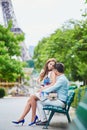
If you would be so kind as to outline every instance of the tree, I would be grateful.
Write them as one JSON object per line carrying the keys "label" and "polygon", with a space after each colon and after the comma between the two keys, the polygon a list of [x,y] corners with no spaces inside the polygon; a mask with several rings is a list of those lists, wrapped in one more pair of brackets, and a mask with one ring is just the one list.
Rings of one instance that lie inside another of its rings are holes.
{"label": "tree", "polygon": [[70,20],[66,23],[59,29],[58,29],[52,34],[47,38],[41,39],[43,40],[39,42],[35,49],[34,55],[34,59],[36,67],[36,68],[41,69],[41,68],[45,62],[48,58],[53,57],[57,59],[57,61],[63,62],[65,65],[66,70],[65,70],[67,75],[70,80],[78,80],[85,81],[86,84],[87,78],[87,59],[86,61],[87,55],[87,24],[87,20],[83,19],[85,20],[79,21]]}
{"label": "tree", "polygon": [[[17,59],[17,57],[21,55],[21,48],[20,43],[24,40],[24,36],[23,34],[17,35],[16,35],[12,32],[10,31],[11,27],[11,23],[10,22],[7,28],[6,28],[1,25],[0,26],[0,79],[2,79],[6,81],[16,81],[17,78],[21,76],[23,76],[23,70],[22,72],[23,63]],[[15,56],[16,58],[14,58]]]}

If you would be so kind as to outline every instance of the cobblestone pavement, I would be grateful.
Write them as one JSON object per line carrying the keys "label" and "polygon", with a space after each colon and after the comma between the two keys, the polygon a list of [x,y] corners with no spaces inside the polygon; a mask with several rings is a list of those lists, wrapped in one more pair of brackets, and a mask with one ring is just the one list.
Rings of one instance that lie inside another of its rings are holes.
{"label": "cobblestone pavement", "polygon": [[[6,98],[0,99],[0,130],[35,130],[33,129],[38,130],[40,130],[44,127],[40,126],[35,126],[37,125],[32,126],[28,126],[28,125],[30,121],[31,114],[31,110],[27,116],[26,116],[24,125],[23,126],[19,125],[16,125],[12,124],[12,120],[17,120],[18,118],[22,112],[27,101],[28,97],[10,97],[12,98],[7,97]],[[49,130],[67,130],[68,124],[67,120],[65,115],[55,114],[50,123]]]}

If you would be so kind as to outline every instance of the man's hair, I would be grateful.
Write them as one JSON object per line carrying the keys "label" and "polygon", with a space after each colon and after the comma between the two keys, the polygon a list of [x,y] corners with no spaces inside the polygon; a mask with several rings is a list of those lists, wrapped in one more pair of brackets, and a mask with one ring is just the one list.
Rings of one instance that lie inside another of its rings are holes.
{"label": "man's hair", "polygon": [[64,64],[59,62],[55,64],[54,66],[55,70],[56,68],[58,72],[63,73],[64,73]]}

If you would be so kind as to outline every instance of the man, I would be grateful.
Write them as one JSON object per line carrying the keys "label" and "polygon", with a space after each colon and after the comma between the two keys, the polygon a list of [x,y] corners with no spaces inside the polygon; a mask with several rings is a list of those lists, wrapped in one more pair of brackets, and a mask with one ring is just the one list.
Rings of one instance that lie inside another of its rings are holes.
{"label": "man", "polygon": [[64,65],[61,63],[56,63],[55,67],[54,65],[54,70],[57,77],[56,83],[52,86],[50,87],[45,88],[47,89],[42,90],[42,93],[46,94],[44,93],[48,94],[52,92],[56,92],[57,94],[57,99],[55,100],[51,100],[47,98],[46,100],[42,101],[38,101],[37,103],[37,107],[39,110],[39,112],[41,116],[41,121],[35,124],[38,125],[45,125],[47,121],[46,115],[44,110],[43,112],[43,105],[47,105],[60,106],[64,108],[65,106],[68,94],[68,80],[64,74]]}

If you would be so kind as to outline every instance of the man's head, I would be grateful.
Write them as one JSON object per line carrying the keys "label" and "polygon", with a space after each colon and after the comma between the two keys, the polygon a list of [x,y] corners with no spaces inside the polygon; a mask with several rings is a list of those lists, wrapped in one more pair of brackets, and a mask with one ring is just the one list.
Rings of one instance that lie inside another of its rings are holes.
{"label": "man's head", "polygon": [[54,66],[55,71],[57,75],[61,75],[59,74],[64,73],[64,64],[62,63],[56,63]]}

